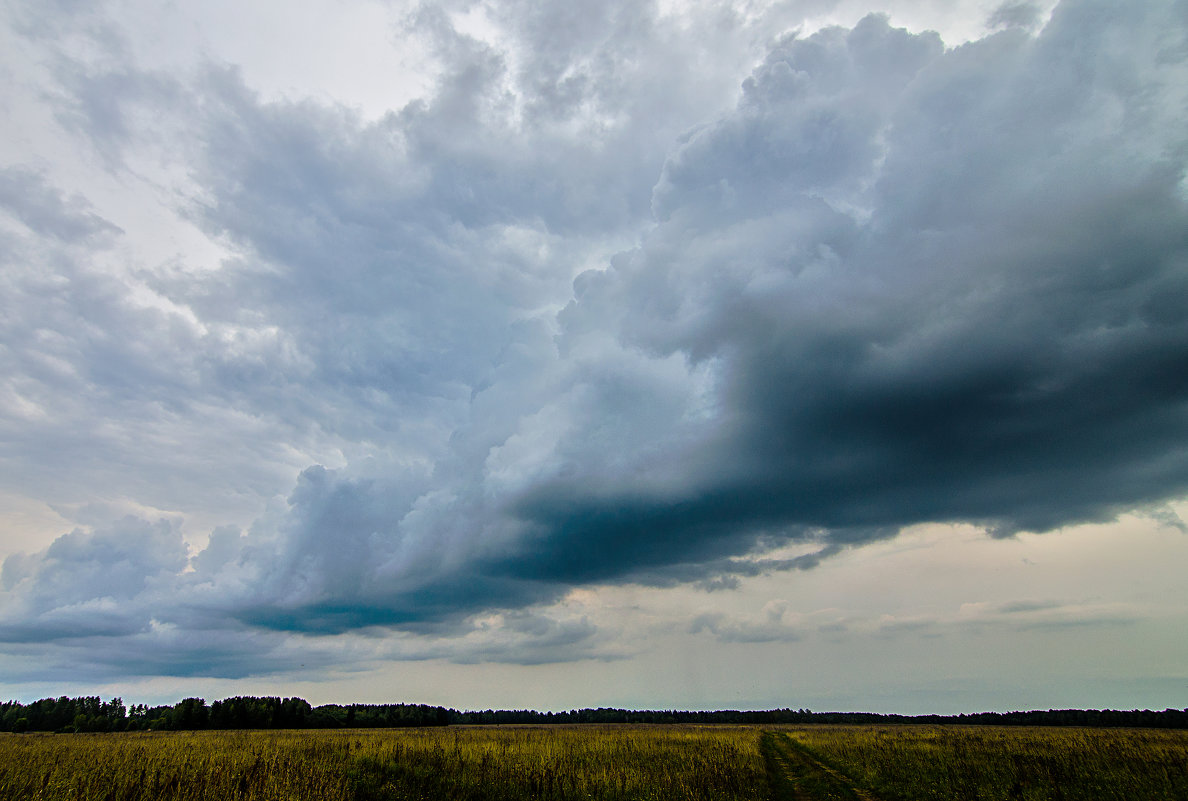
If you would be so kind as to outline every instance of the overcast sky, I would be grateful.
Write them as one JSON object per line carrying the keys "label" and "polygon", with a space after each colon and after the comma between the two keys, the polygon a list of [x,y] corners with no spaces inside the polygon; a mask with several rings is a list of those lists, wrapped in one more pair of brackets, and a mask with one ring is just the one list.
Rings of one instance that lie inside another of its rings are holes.
{"label": "overcast sky", "polygon": [[460,707],[801,708],[923,713],[1057,707],[1188,708],[1188,5],[1181,0],[1032,2],[507,0],[162,3],[145,0],[3,0],[0,54],[0,697],[94,694],[151,702],[242,694],[300,695],[314,702],[424,702]]}

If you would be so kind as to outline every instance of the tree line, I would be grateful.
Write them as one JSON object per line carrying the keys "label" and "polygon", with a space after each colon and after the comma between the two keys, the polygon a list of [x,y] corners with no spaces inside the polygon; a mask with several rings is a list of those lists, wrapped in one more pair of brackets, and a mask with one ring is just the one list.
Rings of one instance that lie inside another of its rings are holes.
{"label": "tree line", "polygon": [[0,705],[0,731],[108,732],[117,731],[230,729],[266,729],[436,726],[450,724],[449,710],[425,705],[403,704],[368,705],[364,704],[312,706],[302,698],[238,696],[208,703],[202,698],[186,698],[171,706],[125,705],[120,697],[104,703],[99,697],[64,697],[39,700],[26,705],[12,700]]}
{"label": "tree line", "polygon": [[719,710],[715,711],[639,710],[604,708],[549,712],[530,710],[464,711],[420,704],[330,704],[314,707],[302,698],[237,696],[207,703],[203,698],[186,698],[171,706],[125,705],[120,697],[104,702],[97,696],[73,698],[45,698],[26,705],[13,700],[0,704],[0,731],[101,732],[156,730],[345,728],[383,728],[461,725],[645,723],[650,724],[802,724],[807,723],[862,724],[884,723],[1175,728],[1188,728],[1188,710],[1058,710],[915,716],[871,713],[825,712],[789,708],[760,711]]}

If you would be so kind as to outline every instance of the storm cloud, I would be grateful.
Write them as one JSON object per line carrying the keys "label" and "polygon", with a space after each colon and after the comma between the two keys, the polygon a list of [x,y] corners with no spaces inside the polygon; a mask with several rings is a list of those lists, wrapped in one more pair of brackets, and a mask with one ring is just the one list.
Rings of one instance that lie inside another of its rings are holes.
{"label": "storm cloud", "polygon": [[[0,638],[9,643],[115,641],[156,654],[149,672],[192,674],[195,657],[172,631],[208,631],[229,676],[254,670],[240,661],[248,637],[386,631],[472,644],[409,648],[402,657],[531,663],[608,654],[588,619],[532,616],[577,586],[624,583],[729,587],[735,576],[798,569],[921,523],[972,523],[1001,538],[1148,511],[1188,493],[1188,35],[1182,3],[1068,1],[1045,22],[1032,5],[1003,5],[984,37],[950,49],[935,32],[912,33],[879,14],[805,35],[780,30],[741,83],[722,80],[773,21],[739,17],[684,32],[647,4],[589,4],[581,21],[497,3],[491,21],[528,59],[458,30],[456,17],[424,7],[404,20],[445,64],[428,95],[377,117],[319,100],[263,98],[234,69],[209,63],[185,77],[61,61],[63,103],[114,170],[149,139],[183,164],[190,186],[177,212],[224,250],[216,267],[112,271],[126,227],[26,165],[0,172],[5,219],[8,395],[5,465],[37,462],[67,430],[74,445],[107,437],[106,456],[140,476],[163,471],[185,478],[227,460],[207,489],[214,501],[246,484],[283,494],[250,524],[217,529],[190,552],[176,523],[143,513],[66,533],[45,550],[6,559]],[[795,640],[780,611],[757,624],[703,615],[692,627],[730,641]],[[121,489],[147,508],[175,509],[187,483]],[[684,66],[692,51],[735,30],[718,63]],[[86,459],[61,470],[114,482]],[[813,546],[807,557],[770,556],[793,543]],[[288,658],[279,639],[260,672]]]}

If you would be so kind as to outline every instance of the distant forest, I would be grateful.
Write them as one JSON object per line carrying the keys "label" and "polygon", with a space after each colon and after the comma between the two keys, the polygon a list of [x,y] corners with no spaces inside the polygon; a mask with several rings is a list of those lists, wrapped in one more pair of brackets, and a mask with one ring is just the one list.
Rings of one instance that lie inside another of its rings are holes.
{"label": "distant forest", "polygon": [[301,698],[238,696],[209,703],[200,698],[187,698],[171,706],[125,705],[120,697],[104,702],[98,697],[40,699],[27,705],[11,700],[0,705],[0,731],[103,732],[158,730],[319,728],[381,728],[460,725],[636,723],[802,724],[806,723],[871,724],[875,723],[1188,728],[1188,710],[1059,710],[912,716],[870,713],[815,712],[805,709],[690,711],[663,710],[585,709],[554,713],[522,710],[459,711],[438,706],[407,704],[331,704],[314,707]]}

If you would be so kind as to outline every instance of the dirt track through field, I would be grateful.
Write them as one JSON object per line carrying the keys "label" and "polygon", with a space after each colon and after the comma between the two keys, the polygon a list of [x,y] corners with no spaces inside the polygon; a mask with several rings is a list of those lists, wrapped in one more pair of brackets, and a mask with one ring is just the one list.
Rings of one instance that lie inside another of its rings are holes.
{"label": "dirt track through field", "polygon": [[761,744],[774,801],[881,801],[878,797],[868,791],[858,787],[843,774],[823,763],[784,733],[765,732]]}

